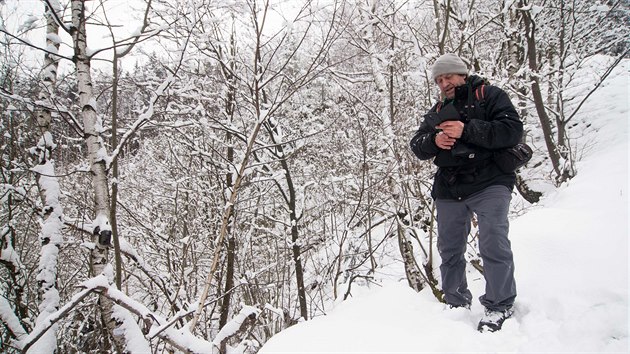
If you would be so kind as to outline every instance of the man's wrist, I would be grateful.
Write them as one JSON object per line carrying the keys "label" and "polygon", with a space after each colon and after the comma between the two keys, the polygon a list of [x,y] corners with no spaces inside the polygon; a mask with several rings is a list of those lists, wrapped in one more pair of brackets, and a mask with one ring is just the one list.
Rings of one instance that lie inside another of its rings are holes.
{"label": "man's wrist", "polygon": [[466,129],[467,125],[468,124],[464,123],[462,129],[461,136],[458,138],[463,141],[466,139]]}

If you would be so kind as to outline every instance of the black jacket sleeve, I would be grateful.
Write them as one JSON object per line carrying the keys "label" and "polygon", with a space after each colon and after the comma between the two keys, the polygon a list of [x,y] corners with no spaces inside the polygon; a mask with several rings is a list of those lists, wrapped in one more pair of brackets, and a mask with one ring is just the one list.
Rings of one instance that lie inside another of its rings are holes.
{"label": "black jacket sleeve", "polygon": [[[433,127],[429,126],[425,120],[423,120],[419,128],[411,140],[410,145],[411,149],[418,158],[422,160],[426,160],[432,158],[436,156],[440,150],[435,143],[435,137],[437,130]],[[436,107],[433,107],[429,112],[434,112]]]}
{"label": "black jacket sleeve", "polygon": [[475,145],[490,150],[495,150],[513,146],[520,142],[523,134],[523,125],[513,105],[506,92],[495,86],[486,86],[485,115],[485,119],[470,119],[465,125],[461,140],[466,143]]}

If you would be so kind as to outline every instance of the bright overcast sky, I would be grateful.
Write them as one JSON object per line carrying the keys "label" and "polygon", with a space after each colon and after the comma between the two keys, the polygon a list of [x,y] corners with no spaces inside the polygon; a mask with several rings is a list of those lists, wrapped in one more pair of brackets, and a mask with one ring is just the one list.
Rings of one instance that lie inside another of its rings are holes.
{"label": "bright overcast sky", "polygon": [[[135,33],[142,23],[142,17],[144,13],[144,0],[95,0],[86,2],[88,16],[91,18],[87,27],[88,48],[92,51],[112,46],[111,35],[105,26],[96,26],[95,23],[105,23],[103,8],[107,11],[107,18],[113,25],[115,35],[118,40],[127,38],[131,33]],[[36,19],[34,28],[28,32],[19,34],[20,38],[27,41],[40,48],[45,48],[45,20],[43,16],[44,4],[42,0],[0,0],[0,8],[3,24],[8,33],[17,34],[20,28],[31,19]],[[286,19],[291,21],[300,5],[305,0],[271,0],[272,8],[268,15],[268,19],[265,27],[269,31],[276,32]],[[112,50],[98,54],[92,61],[92,67],[104,70],[111,70],[111,65],[101,60],[112,60]],[[71,37],[60,28],[59,35],[63,42],[58,53],[67,57],[72,56]],[[33,54],[28,58],[21,58],[19,64],[40,67],[43,59],[43,52],[30,50]],[[67,60],[62,60],[60,71],[74,70],[72,63]],[[126,69],[135,64],[136,59],[130,56],[125,58],[123,65]],[[322,3],[328,3],[328,0],[311,0],[311,6],[320,7]],[[70,0],[51,0],[57,2],[63,7],[70,7]],[[70,20],[70,11],[68,8],[64,13],[66,22]],[[212,3],[216,5],[228,5],[230,1]],[[33,62],[27,62],[30,58]]]}
{"label": "bright overcast sky", "polygon": [[[3,20],[3,24],[7,31],[14,34],[19,33],[20,28],[33,17],[38,19],[34,28],[26,33],[20,34],[20,38],[28,41],[38,47],[45,47],[45,21],[43,17],[44,7],[42,0],[5,0],[3,5],[0,5]],[[118,39],[126,37],[140,26],[143,10],[139,8],[143,3],[132,0],[108,0],[102,2],[107,10],[108,18],[114,25],[114,32]],[[111,37],[108,30],[103,26],[88,25],[87,29],[88,47],[92,50],[111,46]],[[90,23],[104,22],[101,9],[96,7],[101,5],[101,1],[87,1],[88,13],[95,17]],[[70,36],[60,29],[59,34],[64,43],[59,50],[60,54],[70,56],[72,52]],[[111,59],[113,53],[109,51],[98,56],[97,58]],[[43,60],[43,53],[37,53],[35,60],[39,61]],[[69,6],[70,1],[57,1],[63,6]],[[65,19],[69,21],[70,9],[65,12]],[[93,64],[98,68],[98,60],[94,60]]]}

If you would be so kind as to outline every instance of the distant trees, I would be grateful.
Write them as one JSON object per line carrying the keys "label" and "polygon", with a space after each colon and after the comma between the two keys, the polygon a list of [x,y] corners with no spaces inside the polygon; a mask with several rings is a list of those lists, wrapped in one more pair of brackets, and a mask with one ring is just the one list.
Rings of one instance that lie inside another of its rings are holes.
{"label": "distant trees", "polygon": [[[519,191],[533,203],[543,194],[527,183],[534,179],[556,186],[575,175],[580,151],[573,138],[589,120],[580,114],[585,96],[597,89],[627,52],[628,3],[621,1],[586,1],[521,0],[504,2],[455,0],[288,2],[247,0],[231,3],[147,0],[134,12],[136,28],[123,35],[112,2],[42,1],[39,12],[15,18],[11,0],[0,3],[1,61],[0,82],[1,129],[0,300],[0,347],[3,352],[137,352],[160,351],[252,353],[279,330],[327,312],[334,302],[351,296],[356,287],[380,282],[384,268],[401,263],[410,286],[420,292],[428,286],[439,300],[440,287],[434,276],[435,216],[429,193],[434,166],[417,161],[408,150],[408,141],[426,112],[440,96],[428,73],[434,58],[445,52],[458,52],[474,70],[510,92],[526,124],[526,140],[540,148],[534,160],[519,173]],[[597,54],[611,56],[592,86],[578,90],[576,72]],[[101,48],[90,47],[96,23],[108,36]]]}

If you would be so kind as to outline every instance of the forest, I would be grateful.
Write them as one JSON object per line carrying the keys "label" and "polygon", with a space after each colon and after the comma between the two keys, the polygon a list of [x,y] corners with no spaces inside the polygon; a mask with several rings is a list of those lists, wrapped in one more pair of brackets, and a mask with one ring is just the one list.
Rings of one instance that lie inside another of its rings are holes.
{"label": "forest", "polygon": [[[385,245],[394,242],[410,288],[442,297],[433,265],[436,232],[435,211],[430,192],[435,166],[429,161],[419,161],[409,149],[409,141],[427,111],[440,99],[439,89],[431,79],[430,66],[439,55],[450,52],[460,55],[472,71],[508,92],[525,126],[524,140],[536,150],[531,161],[518,171],[512,214],[517,215],[578,174],[576,163],[590,146],[575,142],[591,125],[578,115],[586,100],[629,53],[630,0],[133,0],[124,6],[117,0],[4,0],[0,2],[0,174],[0,325],[0,352],[11,353],[255,353],[270,337],[299,322],[326,315],[331,303],[349,298],[355,288],[376,283]],[[595,85],[582,87],[576,75],[596,55],[606,64],[591,72]],[[481,270],[474,227],[469,240],[469,262]]]}

